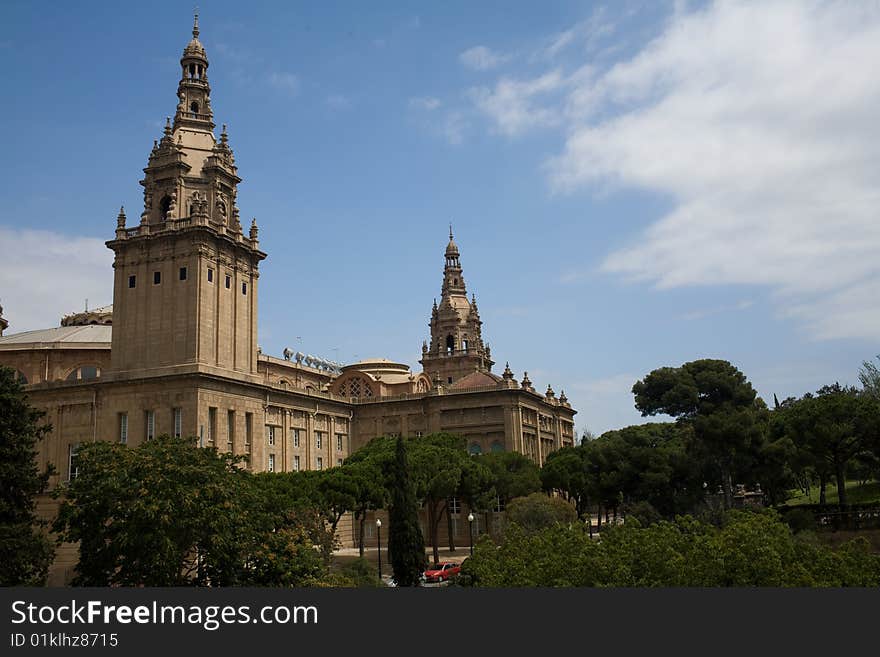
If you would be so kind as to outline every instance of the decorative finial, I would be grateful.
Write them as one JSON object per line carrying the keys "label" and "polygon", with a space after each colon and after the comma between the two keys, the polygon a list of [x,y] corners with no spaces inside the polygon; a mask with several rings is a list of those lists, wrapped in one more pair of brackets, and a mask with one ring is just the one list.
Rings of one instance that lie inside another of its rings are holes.
{"label": "decorative finial", "polygon": [[164,131],[165,136],[171,136],[172,133],[171,120],[169,116],[166,116],[166,122],[165,126]]}
{"label": "decorative finial", "polygon": [[513,373],[510,368],[509,366],[509,362],[506,362],[505,368],[503,374],[503,379],[508,380],[512,380],[513,378]]}
{"label": "decorative finial", "polygon": [[198,11],[197,5],[194,9],[194,22],[192,34],[193,34],[193,38],[197,39],[199,35],[198,16],[199,16]]}
{"label": "decorative finial", "polygon": [[453,240],[453,234],[452,225],[450,221],[449,228],[449,235],[450,241]]}
{"label": "decorative finial", "polygon": [[126,222],[126,216],[124,210],[124,206],[121,206],[117,219],[117,226],[120,228],[125,228]]}
{"label": "decorative finial", "polygon": [[225,144],[228,140],[227,130],[227,126],[225,123],[223,125],[222,123],[221,141]]}
{"label": "decorative finial", "polygon": [[252,222],[250,228],[250,240],[257,240],[258,234],[258,229],[256,219],[252,217]]}

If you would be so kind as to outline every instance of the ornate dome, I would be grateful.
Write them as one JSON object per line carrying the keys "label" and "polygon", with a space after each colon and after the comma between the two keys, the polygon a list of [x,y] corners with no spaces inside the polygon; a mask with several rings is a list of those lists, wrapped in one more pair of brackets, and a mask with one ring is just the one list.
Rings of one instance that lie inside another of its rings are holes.
{"label": "ornate dome", "polygon": [[185,59],[194,58],[203,60],[207,63],[206,53],[204,48],[198,38],[199,34],[198,19],[198,14],[195,14],[194,19],[194,24],[192,32],[193,36],[192,40],[188,43],[183,52],[183,58]]}
{"label": "ornate dome", "polygon": [[449,242],[446,248],[446,256],[459,256],[459,250],[453,239],[452,228],[450,224]]}

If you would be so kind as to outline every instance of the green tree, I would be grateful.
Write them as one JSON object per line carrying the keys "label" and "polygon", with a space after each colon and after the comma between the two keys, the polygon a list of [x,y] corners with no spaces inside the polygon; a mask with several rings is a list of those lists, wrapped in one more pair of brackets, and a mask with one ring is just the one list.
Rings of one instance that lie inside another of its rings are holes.
{"label": "green tree", "polygon": [[[880,401],[880,367],[876,364],[870,361],[864,361],[859,372],[859,379],[863,387],[863,392],[876,400]],[[880,354],[875,358],[880,364]]]}
{"label": "green tree", "polygon": [[750,456],[763,441],[767,422],[766,406],[743,374],[726,360],[703,359],[686,363],[678,368],[665,367],[653,371],[633,386],[636,408],[644,415],[667,414],[677,419],[678,423],[691,429],[693,438],[691,448],[694,455],[703,459],[714,472],[722,487],[726,507],[731,508],[733,499],[733,478],[741,472],[748,472],[751,466]]}
{"label": "green tree", "polygon": [[552,497],[542,493],[534,493],[524,497],[516,498],[507,505],[506,513],[508,522],[519,526],[529,532],[535,532],[558,523],[569,524],[574,522],[577,518],[577,513],[572,505],[559,497]]}
{"label": "green tree", "polygon": [[578,586],[585,587],[830,587],[850,586],[875,587],[880,583],[880,555],[871,554],[865,540],[852,541],[836,549],[826,547],[807,533],[795,536],[774,511],[756,512],[728,511],[720,527],[702,523],[689,516],[679,516],[673,521],[661,521],[648,527],[632,522],[607,528],[600,541],[591,540],[581,525],[555,524],[531,533],[512,524],[498,546],[484,537],[476,547],[474,557],[463,562],[461,582],[479,586],[514,587]]}
{"label": "green tree", "polygon": [[36,516],[36,496],[44,491],[51,471],[39,473],[36,463],[37,454],[36,445],[50,430],[49,426],[40,424],[44,414],[29,405],[15,371],[5,367],[0,367],[0,555],[0,586],[44,585],[54,554],[53,546],[41,530],[43,523]]}
{"label": "green tree", "polygon": [[389,515],[390,524],[389,531],[389,550],[394,578],[398,586],[417,586],[425,565],[424,539],[419,524],[418,512],[419,508],[409,470],[406,447],[403,438],[398,438],[395,447],[395,457],[390,471],[389,488],[391,492]]}
{"label": "green tree", "polygon": [[61,540],[79,543],[80,558],[76,568],[75,585],[107,586],[252,585],[310,585],[320,582],[327,572],[308,525],[290,512],[296,506],[285,495],[284,479],[255,476],[238,466],[241,459],[196,446],[198,439],[161,437],[134,448],[101,441],[82,446],[78,452],[79,476],[60,492],[64,497],[55,526]]}
{"label": "green tree", "polygon": [[587,459],[596,451],[590,448],[590,442],[586,442],[577,447],[564,447],[549,454],[543,467],[540,472],[540,478],[544,489],[548,491],[558,491],[574,506],[578,518],[584,519],[589,512],[590,502],[596,488],[596,478],[592,476],[593,472]]}
{"label": "green tree", "polygon": [[846,482],[847,467],[863,452],[871,448],[880,424],[880,407],[871,397],[861,394],[855,389],[834,385],[822,387],[815,395],[809,393],[799,400],[787,404],[781,412],[785,431],[801,455],[801,459],[811,464],[821,477],[833,476],[837,483],[839,504],[844,507],[847,503]]}

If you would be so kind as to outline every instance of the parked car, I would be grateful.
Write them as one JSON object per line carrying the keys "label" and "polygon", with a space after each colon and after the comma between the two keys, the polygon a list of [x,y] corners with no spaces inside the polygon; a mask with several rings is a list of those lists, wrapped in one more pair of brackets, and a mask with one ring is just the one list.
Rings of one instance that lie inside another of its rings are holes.
{"label": "parked car", "polygon": [[440,582],[447,581],[460,573],[461,566],[457,563],[449,562],[440,562],[430,567],[424,572],[423,577],[426,582]]}

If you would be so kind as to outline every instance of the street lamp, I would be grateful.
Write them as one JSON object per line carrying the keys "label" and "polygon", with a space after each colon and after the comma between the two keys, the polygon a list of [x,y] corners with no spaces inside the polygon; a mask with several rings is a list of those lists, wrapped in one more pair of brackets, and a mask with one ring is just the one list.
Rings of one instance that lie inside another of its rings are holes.
{"label": "street lamp", "polygon": [[377,536],[377,549],[378,567],[378,571],[380,582],[382,578],[381,544],[381,526],[382,524],[381,519],[377,518],[376,520]]}
{"label": "street lamp", "polygon": [[470,556],[473,556],[473,527],[474,515],[470,511],[467,517],[469,524],[470,546]]}

